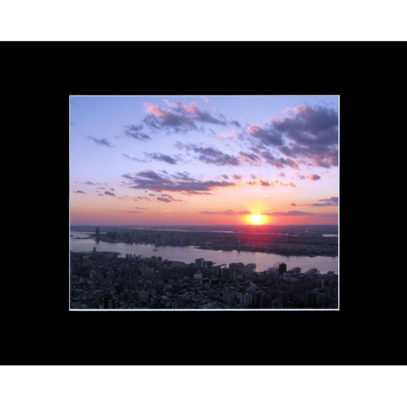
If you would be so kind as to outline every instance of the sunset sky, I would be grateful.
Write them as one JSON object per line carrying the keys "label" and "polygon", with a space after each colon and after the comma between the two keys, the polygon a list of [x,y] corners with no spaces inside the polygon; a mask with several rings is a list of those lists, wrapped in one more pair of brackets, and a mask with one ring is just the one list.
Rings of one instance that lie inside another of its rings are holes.
{"label": "sunset sky", "polygon": [[338,168],[338,96],[70,96],[70,218],[72,225],[227,225],[252,223],[267,224],[337,224],[339,179]]}

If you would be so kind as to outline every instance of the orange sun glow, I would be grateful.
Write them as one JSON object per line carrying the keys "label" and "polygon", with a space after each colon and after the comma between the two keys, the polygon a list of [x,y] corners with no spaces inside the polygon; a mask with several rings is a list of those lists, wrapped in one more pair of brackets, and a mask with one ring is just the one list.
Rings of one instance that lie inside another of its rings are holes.
{"label": "orange sun glow", "polygon": [[247,215],[246,222],[252,225],[262,225],[267,223],[267,217],[263,215],[259,214],[249,214],[251,215]]}

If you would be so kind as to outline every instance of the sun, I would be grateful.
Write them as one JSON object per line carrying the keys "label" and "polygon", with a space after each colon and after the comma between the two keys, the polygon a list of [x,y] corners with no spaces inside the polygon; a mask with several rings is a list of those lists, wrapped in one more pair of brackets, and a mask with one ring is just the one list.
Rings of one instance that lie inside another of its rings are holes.
{"label": "sun", "polygon": [[252,225],[262,225],[267,223],[267,217],[263,215],[259,214],[251,214],[247,216],[247,222]]}

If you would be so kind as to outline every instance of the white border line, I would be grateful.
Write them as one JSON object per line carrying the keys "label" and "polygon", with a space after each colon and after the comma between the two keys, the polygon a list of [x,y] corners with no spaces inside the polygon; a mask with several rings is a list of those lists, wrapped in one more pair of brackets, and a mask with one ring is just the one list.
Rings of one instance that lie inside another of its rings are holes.
{"label": "white border line", "polygon": [[127,309],[87,309],[71,308],[71,289],[70,256],[70,231],[71,226],[70,217],[71,208],[70,183],[69,184],[69,213],[68,217],[69,221],[69,258],[68,262],[69,266],[69,292],[68,305],[69,311],[89,312],[102,311],[108,312],[151,311],[155,312],[182,311],[231,311],[289,311],[340,311],[340,95],[332,95],[328,94],[320,95],[285,95],[69,95],[69,173],[70,175],[71,155],[70,135],[71,129],[71,97],[100,97],[104,98],[109,97],[127,97],[131,98],[142,97],[203,97],[261,97],[302,96],[307,97],[330,96],[338,96],[338,256],[338,308],[334,309],[328,308],[320,309],[322,308],[287,308],[279,309],[275,308],[259,309],[236,308],[228,309],[193,309],[195,308],[181,309],[178,308],[150,309],[131,308]]}

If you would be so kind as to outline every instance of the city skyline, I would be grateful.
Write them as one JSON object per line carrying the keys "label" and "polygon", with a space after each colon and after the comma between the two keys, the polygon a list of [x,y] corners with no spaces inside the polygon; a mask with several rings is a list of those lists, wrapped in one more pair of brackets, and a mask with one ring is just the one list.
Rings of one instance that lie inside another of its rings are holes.
{"label": "city skyline", "polygon": [[76,225],[226,225],[251,224],[289,225],[300,224],[338,224],[338,176],[338,96],[70,96],[70,221]]}

